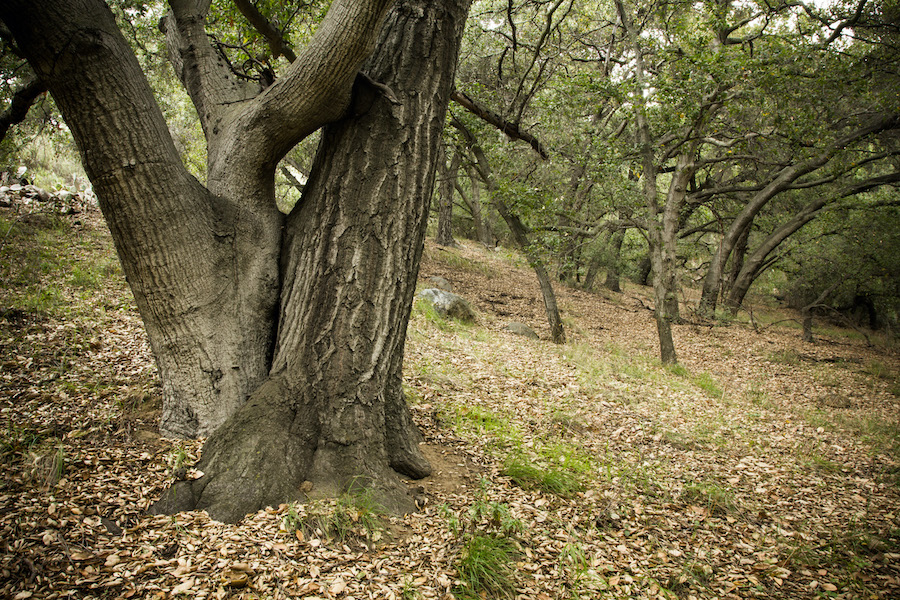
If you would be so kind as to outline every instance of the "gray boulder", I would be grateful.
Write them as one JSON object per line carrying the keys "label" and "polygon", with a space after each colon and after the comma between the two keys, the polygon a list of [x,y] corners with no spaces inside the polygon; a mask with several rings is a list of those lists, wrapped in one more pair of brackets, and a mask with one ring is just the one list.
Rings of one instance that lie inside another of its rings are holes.
{"label": "gray boulder", "polygon": [[510,322],[504,329],[514,334],[526,337],[532,339],[539,340],[540,338],[534,330],[525,324],[518,322]]}
{"label": "gray boulder", "polygon": [[418,295],[428,301],[440,315],[461,321],[470,323],[475,321],[476,317],[474,312],[470,305],[460,296],[444,290],[433,288],[429,288],[421,291]]}

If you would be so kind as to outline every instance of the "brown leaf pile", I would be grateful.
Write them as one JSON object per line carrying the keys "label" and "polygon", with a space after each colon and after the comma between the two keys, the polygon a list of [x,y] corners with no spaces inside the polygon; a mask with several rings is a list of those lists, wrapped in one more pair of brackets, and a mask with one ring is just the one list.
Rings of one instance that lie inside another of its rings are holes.
{"label": "brown leaf pile", "polygon": [[[475,327],[431,321],[417,310],[409,328],[406,376],[413,412],[427,439],[424,449],[436,472],[421,483],[422,511],[385,520],[385,531],[377,543],[297,533],[284,525],[300,507],[270,507],[233,526],[215,523],[202,512],[166,517],[145,515],[145,510],[171,480],[176,465],[193,461],[201,443],[160,439],[155,430],[160,398],[152,358],[125,287],[112,276],[89,295],[65,287],[69,310],[46,314],[6,310],[0,320],[0,433],[2,437],[0,504],[0,593],[4,598],[452,598],[460,595],[458,560],[467,534],[458,526],[478,503],[503,506],[522,527],[509,534],[517,548],[513,596],[524,599],[613,598],[894,598],[900,596],[900,517],[898,513],[898,355],[845,336],[820,334],[817,345],[802,345],[796,329],[690,324],[676,326],[676,342],[683,369],[664,369],[656,361],[655,331],[646,290],[630,286],[622,296],[558,289],[570,340],[563,348],[551,345],[534,276],[511,257],[469,246],[451,251],[428,245],[421,279],[440,274],[480,311]],[[543,465],[579,474],[581,488],[572,494],[553,493],[504,475],[504,460],[514,453],[560,463]],[[91,261],[111,251],[98,218],[82,216],[81,234],[99,242],[74,248],[74,261]],[[509,320],[527,323],[545,339],[537,342],[502,331]]]}

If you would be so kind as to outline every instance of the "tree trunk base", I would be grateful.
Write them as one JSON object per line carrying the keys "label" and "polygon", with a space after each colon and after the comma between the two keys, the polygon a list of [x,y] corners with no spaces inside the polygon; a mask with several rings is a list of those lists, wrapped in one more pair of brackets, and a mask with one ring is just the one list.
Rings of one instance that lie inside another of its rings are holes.
{"label": "tree trunk base", "polygon": [[[429,475],[432,469],[417,446],[422,437],[409,417],[402,396],[395,404],[402,405],[401,416],[386,417],[389,434],[382,437],[380,447],[373,447],[372,438],[341,442],[321,439],[318,412],[308,404],[298,400],[299,395],[280,378],[274,377],[265,383],[237,413],[212,434],[204,446],[201,459],[195,467],[204,474],[196,480],[175,482],[150,509],[151,514],[170,514],[187,510],[206,510],[214,520],[233,523],[258,510],[288,502],[338,496],[352,489],[365,489],[386,513],[402,514],[415,509],[414,499],[400,475],[416,479]],[[385,407],[388,415],[394,411],[389,402]]]}

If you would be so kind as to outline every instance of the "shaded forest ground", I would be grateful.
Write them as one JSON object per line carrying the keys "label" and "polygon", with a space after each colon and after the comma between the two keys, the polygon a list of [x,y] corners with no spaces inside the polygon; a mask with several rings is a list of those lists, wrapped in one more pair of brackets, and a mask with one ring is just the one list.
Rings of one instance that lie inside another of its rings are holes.
{"label": "shaded forest ground", "polygon": [[[516,255],[468,245],[450,250],[427,244],[420,280],[441,275],[478,310],[478,323],[469,326],[443,319],[418,302],[409,329],[406,370],[407,391],[436,474],[412,485],[422,510],[402,518],[380,516],[362,495],[306,506],[271,507],[233,526],[210,522],[203,512],[151,518],[143,512],[175,475],[186,476],[201,444],[160,438],[155,431],[160,398],[149,348],[99,215],[32,213],[0,208],[0,592],[3,598],[386,598],[516,597],[534,599],[593,598],[897,598],[900,594],[900,356],[843,330],[817,331],[817,344],[803,344],[795,327],[695,324],[675,327],[681,367],[660,367],[647,290],[630,285],[622,295],[558,289],[570,343],[550,344],[535,277]],[[503,331],[510,320],[530,324],[545,339],[534,341]],[[761,314],[758,321],[781,320],[785,316]]]}

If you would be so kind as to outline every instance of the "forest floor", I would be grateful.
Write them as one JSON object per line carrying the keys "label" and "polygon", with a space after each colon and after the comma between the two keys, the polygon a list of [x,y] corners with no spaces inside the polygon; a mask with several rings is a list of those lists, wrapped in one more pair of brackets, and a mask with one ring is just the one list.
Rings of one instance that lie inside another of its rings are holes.
{"label": "forest floor", "polygon": [[[628,285],[623,294],[584,292],[556,286],[569,339],[565,345],[551,344],[533,272],[512,252],[487,250],[469,242],[457,250],[427,244],[419,284],[440,275],[476,308],[479,320],[471,326],[440,318],[417,300],[408,332],[405,385],[435,472],[416,489],[421,511],[402,517],[384,517],[360,495],[310,505],[269,507],[233,526],[214,522],[201,512],[149,517],[144,511],[200,450],[200,443],[159,438],[156,428],[161,397],[148,345],[102,221],[95,211],[63,216],[0,210],[0,598],[336,598],[340,599],[491,598],[554,599],[597,598],[900,598],[900,354],[880,344],[872,346],[852,330],[816,330],[817,343],[801,343],[799,328],[780,312],[759,310],[752,324],[692,321],[674,328],[680,367],[660,366],[648,289]],[[510,320],[526,323],[542,336],[536,341],[504,331]]]}

